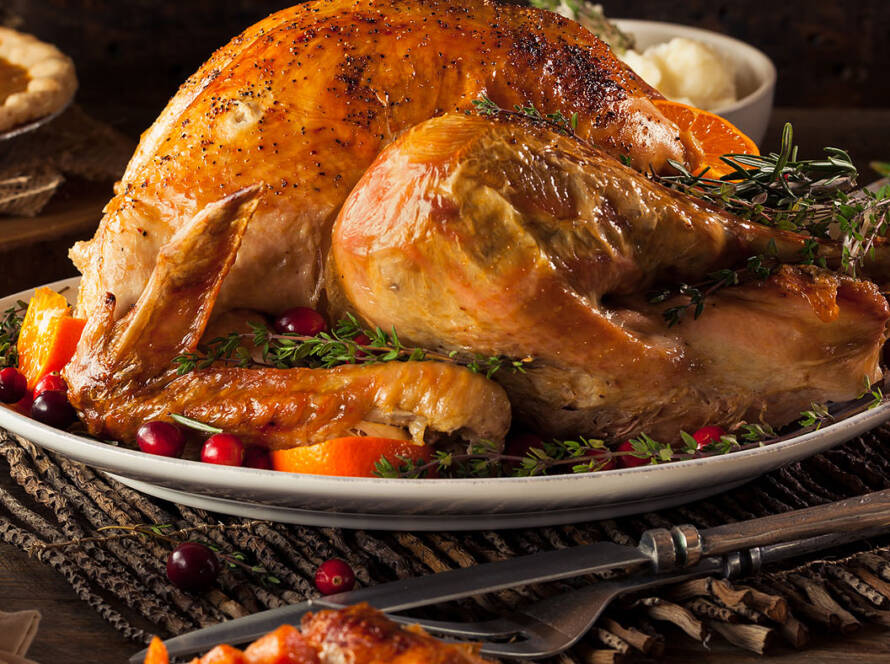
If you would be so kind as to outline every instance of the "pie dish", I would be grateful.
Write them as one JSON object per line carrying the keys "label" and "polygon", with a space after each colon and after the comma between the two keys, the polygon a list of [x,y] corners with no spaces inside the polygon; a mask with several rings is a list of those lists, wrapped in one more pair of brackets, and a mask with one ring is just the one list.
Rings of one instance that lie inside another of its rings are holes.
{"label": "pie dish", "polygon": [[78,87],[73,61],[52,45],[43,42],[30,35],[7,28],[0,27],[0,132],[6,131],[23,124],[55,113],[68,104]]}

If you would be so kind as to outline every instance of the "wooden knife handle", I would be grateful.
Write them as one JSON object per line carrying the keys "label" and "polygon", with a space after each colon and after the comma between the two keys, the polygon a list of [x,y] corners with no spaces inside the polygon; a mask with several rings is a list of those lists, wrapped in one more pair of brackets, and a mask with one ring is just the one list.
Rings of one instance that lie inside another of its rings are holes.
{"label": "wooden knife handle", "polygon": [[890,527],[890,490],[884,490],[828,504],[761,518],[709,528],[700,532],[702,540],[701,549],[702,555],[720,555],[754,547],[773,544],[825,534],[856,531],[879,527]]}

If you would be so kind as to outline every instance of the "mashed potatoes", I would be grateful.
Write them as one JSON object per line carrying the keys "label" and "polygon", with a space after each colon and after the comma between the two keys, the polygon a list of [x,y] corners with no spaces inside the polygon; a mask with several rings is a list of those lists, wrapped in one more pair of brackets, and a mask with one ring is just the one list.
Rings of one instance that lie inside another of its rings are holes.
{"label": "mashed potatoes", "polygon": [[679,37],[668,42],[649,47],[641,54],[631,49],[618,56],[648,83],[657,89],[667,98],[708,110],[719,109],[737,100],[733,69],[711,48],[701,42]]}

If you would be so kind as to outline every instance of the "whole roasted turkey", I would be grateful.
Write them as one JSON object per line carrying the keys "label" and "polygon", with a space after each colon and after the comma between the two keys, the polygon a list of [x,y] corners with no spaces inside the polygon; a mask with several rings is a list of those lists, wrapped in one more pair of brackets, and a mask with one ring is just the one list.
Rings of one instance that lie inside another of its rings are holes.
{"label": "whole roasted turkey", "polygon": [[[74,402],[92,432],[130,439],[141,422],[180,412],[274,448],[306,444],[380,426],[405,429],[418,441],[442,435],[502,441],[513,414],[549,434],[622,437],[643,431],[670,440],[682,429],[756,421],[785,424],[813,402],[850,400],[881,375],[879,358],[890,310],[876,285],[819,268],[785,265],[769,278],[722,290],[708,298],[704,313],[668,327],[661,311],[677,302],[650,304],[645,294],[655,285],[695,283],[716,269],[741,266],[749,256],[771,250],[779,261],[798,262],[805,238],[746,222],[654,183],[613,157],[627,155],[635,169],[662,169],[669,158],[696,165],[697,144],[662,117],[648,100],[655,94],[588,32],[551,14],[488,2],[317,1],[275,14],[222,48],[181,90],[144,138],[94,239],[72,251],[84,275],[78,307],[90,322],[66,375]],[[525,373],[497,372],[497,384],[458,366],[432,362],[285,370],[215,367],[177,377],[172,358],[195,348],[212,315],[240,307],[268,313],[307,303],[334,315],[355,311],[368,325],[395,326],[403,340],[426,348],[529,359]],[[579,113],[573,136],[540,122],[481,118],[470,109],[480,93],[504,107],[533,105],[545,112]],[[826,242],[820,252],[830,261],[841,249]]]}

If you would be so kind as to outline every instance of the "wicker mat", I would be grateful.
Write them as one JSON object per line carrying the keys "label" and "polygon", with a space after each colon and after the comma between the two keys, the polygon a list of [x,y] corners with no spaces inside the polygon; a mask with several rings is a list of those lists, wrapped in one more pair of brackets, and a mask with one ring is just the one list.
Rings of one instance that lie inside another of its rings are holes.
{"label": "wicker mat", "polygon": [[[19,548],[63,574],[79,597],[128,638],[143,643],[152,633],[168,636],[318,595],[312,583],[317,565],[331,557],[342,557],[353,566],[361,586],[603,539],[633,545],[643,530],[683,523],[705,527],[806,507],[890,487],[890,428],[882,428],[824,454],[786,467],[723,495],[677,508],[625,518],[547,528],[466,533],[373,532],[292,526],[213,514],[148,498],[84,466],[40,450],[30,443],[0,431],[0,457],[20,488],[10,492],[0,490],[0,539]],[[759,576],[731,583],[717,579],[694,581],[623,599],[613,605],[581,644],[555,662],[623,661],[644,655],[657,657],[679,630],[705,645],[717,638],[760,654],[779,642],[806,648],[811,631],[850,633],[866,622],[890,626],[890,537],[826,554],[823,559],[790,561]],[[213,590],[196,597],[176,590],[166,579],[164,568],[171,542],[107,526],[166,525],[158,531],[178,540],[203,540],[243,561],[244,565],[224,570]],[[567,583],[517,589],[435,608],[428,616],[449,619],[483,617],[567,589]]]}

